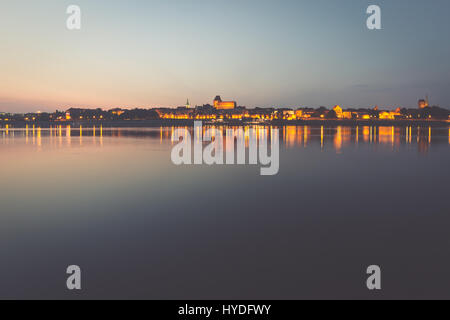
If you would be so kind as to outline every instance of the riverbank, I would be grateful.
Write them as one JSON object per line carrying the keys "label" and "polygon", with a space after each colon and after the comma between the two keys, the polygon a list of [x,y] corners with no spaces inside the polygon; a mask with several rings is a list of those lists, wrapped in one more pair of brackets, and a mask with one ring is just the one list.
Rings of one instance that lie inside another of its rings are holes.
{"label": "riverbank", "polygon": [[[311,119],[309,120],[295,120],[291,121],[285,120],[279,120],[260,122],[251,122],[236,120],[226,121],[220,122],[207,120],[202,123],[206,125],[248,126],[249,125],[274,126],[323,126],[327,127],[348,126],[401,126],[405,127],[412,126],[420,126],[445,127],[450,126],[450,121],[440,120],[337,120],[329,119],[325,120],[319,119]],[[89,127],[97,126],[110,127],[159,127],[186,126],[190,127],[194,125],[195,120],[170,120],[162,119],[160,120],[129,120],[107,121],[93,121],[89,120],[73,121],[63,121],[57,122],[43,121],[27,122],[23,121],[11,122],[6,122],[0,123],[0,128],[23,128],[35,126],[43,128],[56,127],[54,126]]]}

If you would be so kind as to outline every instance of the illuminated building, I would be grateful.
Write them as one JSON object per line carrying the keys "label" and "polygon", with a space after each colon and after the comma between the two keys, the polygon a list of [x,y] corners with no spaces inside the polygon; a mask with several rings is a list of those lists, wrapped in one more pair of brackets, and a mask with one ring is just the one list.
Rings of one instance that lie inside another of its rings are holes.
{"label": "illuminated building", "polygon": [[352,113],[351,111],[343,111],[342,114],[342,118],[347,119],[351,119],[353,118]]}
{"label": "illuminated building", "polygon": [[343,112],[342,108],[338,105],[336,105],[333,109],[333,111],[335,111],[337,118],[341,119],[342,117],[343,119]]}
{"label": "illuminated building", "polygon": [[303,109],[302,116],[303,120],[304,119],[314,118],[313,117],[315,113],[315,110],[313,109]]}
{"label": "illuminated building", "polygon": [[296,113],[292,110],[283,110],[282,112],[282,116],[284,120],[294,120],[296,119],[295,114]]}
{"label": "illuminated building", "polygon": [[424,100],[425,99],[422,99],[418,101],[418,105],[419,109],[423,109],[429,107],[428,99]]}
{"label": "illuminated building", "polygon": [[336,117],[339,119],[352,119],[353,117],[353,113],[350,111],[345,111],[338,105],[336,105],[333,109],[333,110],[336,114]]}
{"label": "illuminated building", "polygon": [[213,102],[213,105],[215,109],[220,110],[231,110],[236,108],[237,104],[235,101],[222,101],[220,96],[216,96],[216,97]]}
{"label": "illuminated building", "polygon": [[379,114],[379,119],[386,120],[394,120],[397,118],[401,117],[401,113],[399,109],[395,110],[397,111],[381,111]]}
{"label": "illuminated building", "polygon": [[392,120],[394,119],[394,115],[393,117],[390,113],[391,112],[383,111],[379,113],[379,119],[386,120]]}
{"label": "illuminated building", "polygon": [[109,111],[114,115],[120,116],[121,115],[125,113],[125,111],[120,109],[121,108],[115,108],[117,109],[113,109]]}
{"label": "illuminated building", "polygon": [[401,108],[399,107],[394,111],[392,111],[390,112],[391,116],[395,119],[399,118],[403,118],[404,117],[401,112]]}

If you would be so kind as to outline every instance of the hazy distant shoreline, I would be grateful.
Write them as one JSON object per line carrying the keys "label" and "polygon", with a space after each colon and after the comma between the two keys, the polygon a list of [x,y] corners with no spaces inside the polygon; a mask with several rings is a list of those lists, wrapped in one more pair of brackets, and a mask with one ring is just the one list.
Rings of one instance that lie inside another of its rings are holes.
{"label": "hazy distant shoreline", "polygon": [[[259,123],[255,122],[235,121],[214,122],[208,121],[203,121],[203,125],[208,125],[245,126],[253,125],[270,126],[325,126],[329,127],[340,126],[422,126],[445,127],[450,126],[450,121],[438,120],[336,120],[334,119],[320,120],[309,119],[311,120],[290,120],[292,121],[282,120],[268,121]],[[5,128],[7,124],[11,128],[22,128],[29,127],[34,125],[43,128],[59,126],[75,126],[91,127],[96,126],[125,128],[126,127],[150,127],[194,126],[194,120],[172,120],[128,120],[106,121],[93,121],[87,120],[75,121],[53,122],[44,121],[26,122],[21,121],[13,122],[6,122],[0,123],[0,127]]]}

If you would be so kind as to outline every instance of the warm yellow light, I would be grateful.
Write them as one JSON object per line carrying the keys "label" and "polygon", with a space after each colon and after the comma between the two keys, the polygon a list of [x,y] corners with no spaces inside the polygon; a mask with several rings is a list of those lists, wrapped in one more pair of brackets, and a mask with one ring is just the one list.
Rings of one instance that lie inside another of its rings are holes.
{"label": "warm yellow light", "polygon": [[324,126],[321,126],[321,149],[323,149],[324,143]]}
{"label": "warm yellow light", "polygon": [[431,126],[429,127],[428,140],[429,145],[431,143],[432,135]]}
{"label": "warm yellow light", "polygon": [[412,141],[412,128],[410,125],[409,130],[409,142],[411,145]]}
{"label": "warm yellow light", "polygon": [[335,148],[338,153],[341,151],[342,147],[342,127],[340,126],[338,126],[336,134],[334,140],[334,144]]}
{"label": "warm yellow light", "polygon": [[392,134],[391,132],[392,136],[392,144],[394,147],[395,137],[395,130],[393,125],[392,128]]}
{"label": "warm yellow light", "polygon": [[42,144],[41,133],[41,128],[39,127],[37,131],[37,144],[40,148]]}
{"label": "warm yellow light", "polygon": [[356,129],[356,144],[360,143],[359,142],[359,126],[357,126]]}

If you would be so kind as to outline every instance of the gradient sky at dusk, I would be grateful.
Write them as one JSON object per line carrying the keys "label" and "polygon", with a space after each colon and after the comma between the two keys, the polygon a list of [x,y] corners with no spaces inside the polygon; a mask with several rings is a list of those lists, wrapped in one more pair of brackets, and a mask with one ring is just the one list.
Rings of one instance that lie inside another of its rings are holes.
{"label": "gradient sky at dusk", "polygon": [[[0,111],[20,112],[27,111],[65,109],[72,107],[146,107],[183,105],[188,97],[193,105],[208,103],[218,94],[248,107],[323,106],[405,106],[416,107],[418,99],[428,94],[432,104],[450,108],[450,18],[450,2],[446,0],[421,1],[417,0],[277,0],[130,0],[126,1],[58,0],[0,0]],[[366,9],[370,3],[381,5],[383,31],[369,31],[366,27]],[[66,30],[66,7],[71,4],[80,5],[82,12],[82,31]]]}

